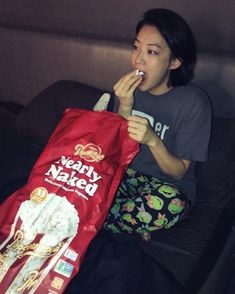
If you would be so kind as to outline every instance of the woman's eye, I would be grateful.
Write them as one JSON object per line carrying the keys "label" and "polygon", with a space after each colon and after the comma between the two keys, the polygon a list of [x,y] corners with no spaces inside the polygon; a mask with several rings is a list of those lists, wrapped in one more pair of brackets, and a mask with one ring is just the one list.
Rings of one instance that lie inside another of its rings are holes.
{"label": "woman's eye", "polygon": [[137,50],[138,49],[137,45],[134,44],[133,46],[133,50]]}
{"label": "woman's eye", "polygon": [[158,52],[154,50],[148,50],[148,54],[153,55],[158,55]]}

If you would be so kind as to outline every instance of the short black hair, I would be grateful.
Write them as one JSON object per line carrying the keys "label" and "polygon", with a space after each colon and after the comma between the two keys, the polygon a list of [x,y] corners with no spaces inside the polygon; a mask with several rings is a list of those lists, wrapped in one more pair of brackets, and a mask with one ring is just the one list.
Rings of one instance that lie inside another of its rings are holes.
{"label": "short black hair", "polygon": [[172,70],[171,69],[169,83],[172,87],[173,86],[185,85],[192,80],[194,75],[194,71],[197,59],[197,48],[196,43],[193,32],[188,24],[181,16],[176,13],[172,11],[167,9],[155,8],[156,9],[151,9],[145,12],[142,19],[137,23],[136,29],[136,36],[144,25],[154,26],[160,33],[165,40],[169,47],[171,51],[171,59],[177,58],[183,63],[179,68]]}

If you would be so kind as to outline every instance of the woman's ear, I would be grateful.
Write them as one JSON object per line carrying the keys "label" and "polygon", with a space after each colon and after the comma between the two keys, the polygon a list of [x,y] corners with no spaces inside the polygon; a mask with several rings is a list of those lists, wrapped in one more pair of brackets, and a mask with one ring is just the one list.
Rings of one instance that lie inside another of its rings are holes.
{"label": "woman's ear", "polygon": [[177,58],[175,58],[171,60],[169,69],[176,69],[180,67],[182,65],[183,61]]}

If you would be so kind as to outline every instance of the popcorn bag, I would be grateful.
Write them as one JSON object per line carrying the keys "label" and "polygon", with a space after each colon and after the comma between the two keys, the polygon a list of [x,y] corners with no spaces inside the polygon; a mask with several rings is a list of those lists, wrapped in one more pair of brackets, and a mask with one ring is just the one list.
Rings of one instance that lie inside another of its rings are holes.
{"label": "popcorn bag", "polygon": [[27,184],[12,194],[0,207],[0,293],[14,294],[19,293],[46,293],[54,294],[63,293],[69,282],[78,272],[89,244],[101,227],[104,221],[121,179],[131,161],[139,150],[139,144],[128,137],[126,120],[114,113],[103,111],[99,112],[77,109],[67,109],[42,153],[31,171]]}

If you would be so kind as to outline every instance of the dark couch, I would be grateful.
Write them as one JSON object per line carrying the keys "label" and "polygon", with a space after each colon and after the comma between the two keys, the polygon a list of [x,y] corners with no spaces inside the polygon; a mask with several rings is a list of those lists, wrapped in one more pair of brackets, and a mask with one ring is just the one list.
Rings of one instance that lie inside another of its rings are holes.
{"label": "dark couch", "polygon": [[0,162],[1,167],[0,181],[0,185],[6,184],[12,180],[27,177],[35,161],[41,152],[53,130],[61,117],[66,107],[77,107],[90,109],[101,95],[103,91],[95,88],[71,81],[58,81],[44,90],[25,106],[17,103],[7,102],[9,103],[2,102],[0,105],[0,130],[1,139]]}
{"label": "dark couch", "polygon": [[[212,134],[209,149],[209,157],[207,162],[198,164],[197,170],[198,184],[198,190],[197,203],[186,220],[167,231],[158,231],[149,243],[136,238],[135,242],[144,254],[149,257],[170,274],[170,279],[173,283],[178,282],[189,293],[203,293],[200,289],[207,281],[207,277],[213,270],[223,250],[234,220],[235,194],[235,155],[234,151],[235,143],[235,118],[212,117]],[[41,152],[53,130],[63,113],[65,108],[72,107],[91,109],[104,91],[100,89],[76,82],[65,80],[61,80],[52,84],[40,93],[24,106],[14,102],[1,102],[0,108],[0,196],[1,201],[25,183],[32,167]],[[93,257],[91,251],[97,250],[99,238],[106,245],[108,241],[113,246],[127,244],[124,242],[134,242],[127,237],[118,235],[114,237],[102,231],[92,244],[84,268],[88,271],[92,266],[91,261]],[[226,283],[232,273],[231,271],[226,273],[226,280],[224,276],[222,282]],[[220,281],[213,280],[210,284],[215,284]],[[112,99],[108,109],[112,110]],[[105,260],[108,251],[102,256]],[[216,294],[214,290],[205,294],[211,293]]]}

